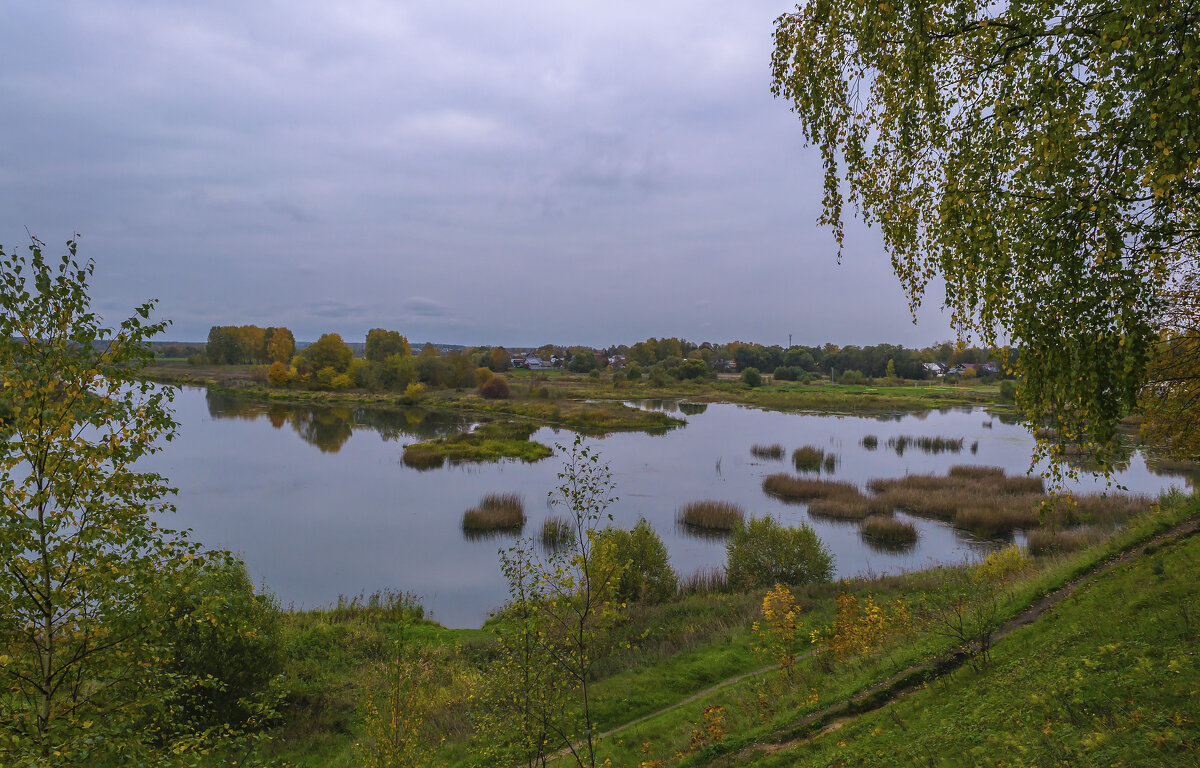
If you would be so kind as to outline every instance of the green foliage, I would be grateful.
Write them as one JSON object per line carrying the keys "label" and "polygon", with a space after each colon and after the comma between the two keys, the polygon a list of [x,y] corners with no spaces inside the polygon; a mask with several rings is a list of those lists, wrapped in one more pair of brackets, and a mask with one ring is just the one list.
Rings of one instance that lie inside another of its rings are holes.
{"label": "green foliage", "polygon": [[164,639],[169,649],[167,667],[172,674],[189,683],[189,687],[176,693],[176,711],[169,726],[181,732],[252,720],[264,704],[272,705],[272,685],[282,672],[281,617],[277,603],[270,595],[257,594],[243,563],[229,556],[183,567],[174,575],[164,600],[165,614],[172,618],[164,627]]}
{"label": "green foliage", "polygon": [[758,369],[753,367],[744,368],[741,374],[741,380],[744,385],[748,387],[756,387],[760,386],[762,382],[762,378]]}
{"label": "green foliage", "polygon": [[862,372],[852,369],[844,371],[838,375],[837,379],[839,383],[849,385],[861,385],[868,382],[867,377]]}
{"label": "green foliage", "polygon": [[510,390],[508,383],[503,376],[494,376],[481,384],[478,388],[478,394],[486,399],[496,400],[509,398]]}
{"label": "green foliage", "polygon": [[676,370],[676,375],[681,380],[692,380],[705,378],[708,374],[708,365],[701,359],[686,359]]}
{"label": "green foliage", "polygon": [[349,367],[353,354],[350,348],[343,340],[339,334],[333,333],[325,333],[317,341],[304,349],[302,355],[307,364],[313,369],[319,371],[327,367],[338,373],[345,372]]}
{"label": "green foliage", "polygon": [[731,588],[746,590],[766,587],[778,582],[790,586],[826,582],[833,576],[833,558],[812,528],[804,524],[797,527],[784,527],[772,518],[764,516],[750,519],[747,523],[735,529],[727,545],[727,576]]}
{"label": "green foliage", "polygon": [[642,370],[636,363],[628,365],[625,372],[627,380],[632,381],[639,381],[642,377]]}
{"label": "green foliage", "polygon": [[77,766],[157,760],[159,764],[185,763],[212,746],[246,746],[234,726],[182,732],[175,716],[176,691],[191,684],[169,672],[161,597],[174,575],[205,560],[185,537],[159,527],[156,516],[173,508],[163,500],[172,490],[161,475],[133,469],[172,438],[176,426],[167,407],[172,391],[135,378],[152,359],[148,341],[167,327],[165,322],[148,322],[155,302],[144,303],[115,329],[105,328],[90,306],[89,283],[95,265],[77,261],[75,240],[57,263],[47,261],[36,238],[25,255],[0,249],[0,364],[10,416],[0,448],[0,717],[0,765]]}
{"label": "green foliage", "polygon": [[1001,402],[1008,403],[1013,403],[1016,399],[1018,387],[1015,381],[1006,379],[1000,382],[999,387],[999,398]]}
{"label": "green foliage", "polygon": [[394,355],[405,357],[411,356],[411,348],[407,339],[396,331],[390,331],[383,329],[378,328],[368,331],[365,341],[365,350],[364,355],[367,361],[374,363],[382,363],[388,358]]}
{"label": "green foliage", "polygon": [[659,536],[645,519],[641,518],[631,531],[607,527],[601,535],[600,545],[611,548],[610,558],[622,565],[621,577],[616,592],[616,597],[623,601],[663,602],[672,598],[677,591],[678,577],[670,564],[666,548]]}
{"label": "green foliage", "polygon": [[1200,97],[1194,75],[1200,64],[1200,9],[1166,0],[990,3],[981,0],[880,4],[872,0],[813,0],[776,20],[773,92],[787,100],[801,119],[805,138],[821,148],[825,168],[823,221],[843,241],[843,188],[871,224],[876,224],[915,310],[930,279],[943,278],[953,324],[962,336],[977,334],[990,346],[1009,338],[1021,349],[1013,363],[1022,380],[1017,401],[1030,424],[1054,423],[1073,441],[1110,447],[1120,419],[1135,405],[1175,279],[1200,261],[1200,165]]}

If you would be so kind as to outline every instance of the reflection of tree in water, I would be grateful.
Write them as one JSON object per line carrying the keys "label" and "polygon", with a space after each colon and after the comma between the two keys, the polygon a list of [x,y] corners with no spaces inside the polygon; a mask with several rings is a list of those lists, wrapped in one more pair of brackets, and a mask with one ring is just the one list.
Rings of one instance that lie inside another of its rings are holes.
{"label": "reflection of tree in water", "polygon": [[458,414],[432,411],[420,408],[373,408],[346,406],[314,406],[276,403],[266,404],[209,391],[205,395],[209,413],[213,419],[236,419],[253,421],[264,417],[277,430],[288,424],[306,442],[327,453],[337,453],[355,430],[365,428],[378,432],[383,440],[392,441],[408,436],[425,440],[457,433],[469,426],[471,420]]}
{"label": "reflection of tree in water", "polygon": [[353,429],[352,422],[353,410],[345,408],[314,408],[294,413],[291,422],[292,428],[307,442],[316,446],[324,453],[337,453],[351,436]]}
{"label": "reflection of tree in water", "polygon": [[696,415],[704,413],[708,409],[708,404],[704,403],[679,402],[679,411],[685,415]]}

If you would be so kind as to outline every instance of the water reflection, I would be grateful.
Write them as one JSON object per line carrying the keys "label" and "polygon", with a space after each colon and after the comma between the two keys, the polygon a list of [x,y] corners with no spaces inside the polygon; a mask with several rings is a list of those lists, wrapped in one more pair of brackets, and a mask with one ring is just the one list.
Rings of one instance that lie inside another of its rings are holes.
{"label": "water reflection", "polygon": [[308,406],[250,401],[207,390],[205,397],[209,415],[214,419],[233,419],[247,421],[266,420],[276,430],[288,425],[305,442],[316,447],[323,453],[338,453],[357,429],[367,429],[376,432],[385,441],[397,441],[407,437],[425,440],[457,433],[474,423],[464,415],[443,411],[432,411],[417,407],[373,407],[322,405]]}

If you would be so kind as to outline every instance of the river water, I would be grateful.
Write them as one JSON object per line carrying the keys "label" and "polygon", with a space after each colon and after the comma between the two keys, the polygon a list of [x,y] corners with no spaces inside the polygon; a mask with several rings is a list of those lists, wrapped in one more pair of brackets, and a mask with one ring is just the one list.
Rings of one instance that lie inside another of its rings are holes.
{"label": "river water", "polygon": [[[562,468],[561,453],[535,464],[505,462],[417,471],[401,463],[404,444],[470,427],[469,418],[442,412],[256,404],[188,387],[175,397],[179,437],[146,463],[179,489],[172,527],[189,528],[203,544],[239,552],[254,578],[287,606],[320,608],[344,597],[386,589],[415,593],[435,620],[452,627],[477,627],[507,596],[497,549],[512,545],[514,536],[473,539],[462,534],[461,514],[489,492],[516,492],[524,497],[528,521],[523,535],[534,536],[551,510],[547,498]],[[987,464],[1018,473],[1028,470],[1034,440],[1018,425],[1004,423],[978,408],[873,417],[764,411],[728,404],[692,405],[648,402],[645,406],[681,411],[688,425],[657,436],[629,432],[591,440],[611,470],[619,499],[609,510],[618,526],[629,527],[644,516],[661,535],[681,576],[699,568],[724,566],[725,552],[722,540],[695,536],[675,524],[676,509],[689,501],[711,499],[736,502],[749,514],[811,524],[834,555],[838,576],[911,569],[974,557],[997,542],[980,542],[939,522],[914,519],[921,539],[906,551],[881,551],[862,541],[856,525],[808,518],[803,505],[786,504],[763,493],[760,483],[767,474],[792,469],[787,461],[762,461],[751,456],[751,445],[781,443],[788,453],[803,445],[814,445],[839,456],[832,477],[857,483],[909,473],[943,473],[954,464]],[[1134,492],[1156,494],[1185,480],[1152,472],[1137,452],[1117,479]],[[910,446],[901,456],[886,447],[887,438],[901,435],[963,438],[962,452],[931,455]],[[573,433],[543,428],[532,438],[548,445],[571,445]],[[864,435],[877,435],[879,447],[869,452],[860,443]],[[1102,490],[1105,484],[1088,478],[1080,486]]]}

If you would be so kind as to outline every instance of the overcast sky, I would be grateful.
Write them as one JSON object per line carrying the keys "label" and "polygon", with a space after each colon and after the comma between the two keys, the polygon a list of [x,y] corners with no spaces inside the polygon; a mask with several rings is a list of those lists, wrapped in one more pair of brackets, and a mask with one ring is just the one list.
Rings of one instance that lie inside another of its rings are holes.
{"label": "overcast sky", "polygon": [[26,227],[57,250],[73,231],[81,233],[81,253],[98,262],[93,294],[99,310],[114,324],[145,298],[157,297],[172,340],[202,340],[212,324],[287,325],[304,341],[330,330],[357,341],[372,327],[396,328],[415,341],[519,345],[631,343],[650,336],[777,343],[899,343],[922,346],[951,336],[935,289],[914,325],[877,233],[853,222],[840,266],[830,231],[816,226],[821,190],[819,153],[804,146],[797,118],[769,92],[773,20],[790,6],[777,0],[708,1],[320,2],[10,2],[0,4],[0,244],[23,246]]}

